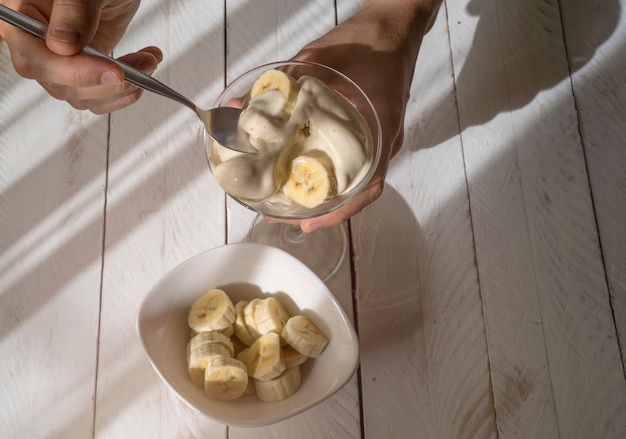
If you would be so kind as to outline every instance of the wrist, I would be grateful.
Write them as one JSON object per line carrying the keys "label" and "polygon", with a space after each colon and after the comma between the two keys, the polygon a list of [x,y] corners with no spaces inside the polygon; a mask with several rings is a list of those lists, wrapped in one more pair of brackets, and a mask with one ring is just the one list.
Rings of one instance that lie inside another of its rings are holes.
{"label": "wrist", "polygon": [[442,0],[368,0],[357,15],[364,19],[376,24],[382,38],[381,43],[387,45],[386,50],[407,50],[411,56],[416,58],[423,37],[431,27]]}

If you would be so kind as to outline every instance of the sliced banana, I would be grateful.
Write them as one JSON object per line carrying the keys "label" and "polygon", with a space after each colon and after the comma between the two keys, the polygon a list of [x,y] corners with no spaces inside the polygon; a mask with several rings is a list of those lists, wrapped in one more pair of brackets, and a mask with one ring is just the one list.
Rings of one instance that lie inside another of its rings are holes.
{"label": "sliced banana", "polygon": [[285,145],[281,150],[276,159],[273,170],[274,183],[276,187],[281,188],[285,185],[289,178],[291,173],[292,163],[294,159],[302,154],[304,150],[305,139],[310,135],[308,122],[296,129],[296,132]]}
{"label": "sliced banana", "polygon": [[216,331],[220,332],[225,331],[232,325],[235,319],[235,309],[233,303],[223,290],[219,289],[212,289],[207,292],[192,304],[188,317],[188,323],[191,329],[197,332],[205,332]]}
{"label": "sliced banana", "polygon": [[299,352],[290,346],[286,345],[288,346],[283,346],[283,357],[286,369],[293,367],[298,366],[304,363],[309,357]]}
{"label": "sliced banana", "polygon": [[267,402],[281,401],[291,396],[297,391],[301,384],[301,375],[299,366],[295,366],[287,369],[280,375],[278,377],[268,381],[263,381],[255,380],[254,383],[257,396],[260,400]]}
{"label": "sliced banana", "polygon": [[221,343],[217,342],[213,342],[200,345],[191,350],[191,342],[188,346],[188,372],[193,383],[199,386],[204,386],[204,382],[205,370],[209,362],[216,358],[228,357],[232,357],[231,352]]}
{"label": "sliced banana", "polygon": [[258,338],[248,349],[242,350],[236,358],[246,364],[247,369],[250,376],[257,380],[269,380],[274,378],[281,374],[285,369],[282,351],[280,343],[280,336],[275,333],[267,333]]}
{"label": "sliced banana", "polygon": [[210,360],[207,364],[204,377],[204,387],[205,391],[210,397],[221,400],[229,401],[239,397],[245,392],[248,387],[248,375],[246,367],[242,362],[236,359],[228,357],[217,357]]}
{"label": "sliced banana", "polygon": [[219,332],[221,333],[227,337],[231,337],[234,333],[234,329],[232,324],[230,325],[221,331]]}
{"label": "sliced banana", "polygon": [[309,319],[303,315],[298,315],[290,318],[285,325],[281,334],[287,344],[302,354],[308,357],[314,358],[320,355],[328,343],[328,339],[322,331]]}
{"label": "sliced banana", "polygon": [[296,102],[299,89],[299,86],[295,79],[281,71],[274,69],[265,72],[256,80],[251,89],[250,94],[250,98],[255,98],[260,95],[269,91],[277,90],[284,97],[283,113],[288,116],[292,113]]}
{"label": "sliced banana", "polygon": [[192,338],[189,343],[190,350],[193,351],[198,347],[205,344],[215,343],[219,343],[223,345],[230,352],[230,356],[234,356],[234,346],[232,341],[229,337],[224,334],[220,332],[214,331],[209,332],[203,332],[199,333]]}
{"label": "sliced banana", "polygon": [[314,208],[336,194],[336,180],[333,163],[328,154],[320,150],[312,150],[296,157],[291,162],[289,176],[283,187],[284,194],[293,202],[307,208]]}
{"label": "sliced banana", "polygon": [[259,298],[255,298],[246,305],[243,310],[243,321],[252,339],[256,341],[262,334],[260,332],[257,328],[255,318],[254,320],[254,315],[257,304],[262,300]]}
{"label": "sliced banana", "polygon": [[290,317],[288,313],[281,303],[275,297],[267,297],[257,302],[253,310],[253,315],[256,331],[261,334],[265,334],[270,332],[281,333],[284,326]]}
{"label": "sliced banana", "polygon": [[[206,293],[193,304],[188,317],[191,337],[187,345],[187,362],[189,375],[193,383],[204,388],[207,395],[213,398],[228,401],[245,394],[256,394],[261,401],[278,401],[290,397],[301,385],[300,366],[311,357],[317,357],[326,347],[328,339],[311,320],[302,315],[290,317],[283,305],[274,297],[256,298],[249,301],[241,300],[234,305],[223,290],[213,289]],[[220,329],[206,330],[207,326]]]}
{"label": "sliced banana", "polygon": [[249,303],[248,301],[242,301],[237,302],[235,306],[236,316],[235,320],[233,324],[234,332],[236,336],[241,342],[247,346],[251,346],[254,342],[256,338],[251,334],[245,321],[244,311]]}

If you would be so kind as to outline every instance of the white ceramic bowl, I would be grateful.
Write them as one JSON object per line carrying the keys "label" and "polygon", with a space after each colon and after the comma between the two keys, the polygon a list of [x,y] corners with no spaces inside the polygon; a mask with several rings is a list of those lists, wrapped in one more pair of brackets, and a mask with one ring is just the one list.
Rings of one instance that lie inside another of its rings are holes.
{"label": "white ceramic bowl", "polygon": [[[326,285],[310,270],[297,259],[277,248],[253,243],[237,243],[214,248],[189,259],[163,276],[147,294],[140,306],[137,325],[140,338],[150,363],[169,388],[191,407],[217,421],[234,426],[258,426],[270,424],[295,415],[319,403],[340,389],[355,373],[359,361],[358,340],[352,324]],[[317,358],[308,360],[302,367],[302,385],[296,393],[284,401],[270,403],[259,401],[255,395],[245,395],[233,401],[226,402],[212,399],[190,381],[186,364],[186,345],[189,339],[187,316],[191,304],[205,291],[215,287],[224,289],[234,301],[272,295],[279,299],[291,314],[301,313],[307,315],[330,339],[323,353]]]}

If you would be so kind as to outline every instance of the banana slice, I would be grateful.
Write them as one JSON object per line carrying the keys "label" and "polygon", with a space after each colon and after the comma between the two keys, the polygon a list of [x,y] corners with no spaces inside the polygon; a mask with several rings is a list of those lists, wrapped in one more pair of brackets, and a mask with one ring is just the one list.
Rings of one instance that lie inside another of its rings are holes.
{"label": "banana slice", "polygon": [[234,332],[236,336],[241,342],[247,346],[251,346],[254,342],[256,338],[251,334],[245,321],[244,312],[245,309],[249,303],[248,301],[239,301],[235,306],[236,316],[235,320],[233,324]]}
{"label": "banana slice", "polygon": [[313,208],[321,204],[326,200],[336,194],[336,180],[333,163],[328,154],[320,150],[312,150],[293,159],[290,168],[289,177],[283,187],[284,194],[293,202],[307,208]]}
{"label": "banana slice", "polygon": [[201,387],[204,386],[204,382],[205,370],[209,362],[217,358],[227,358],[231,357],[231,352],[221,343],[215,342],[199,345],[195,349],[191,349],[191,343],[188,344],[188,372],[193,383]]}
{"label": "banana slice", "polygon": [[271,402],[284,400],[292,395],[297,391],[301,384],[301,375],[299,366],[295,366],[287,369],[278,377],[268,381],[262,381],[256,380],[254,381],[257,397],[264,402]]}
{"label": "banana slice", "polygon": [[250,97],[255,98],[260,95],[269,91],[276,90],[281,94],[284,99],[284,104],[282,109],[285,115],[288,116],[292,113],[296,102],[299,89],[299,86],[295,79],[281,71],[273,69],[265,72],[256,80],[251,89],[250,93]]}
{"label": "banana slice", "polygon": [[290,318],[285,325],[281,335],[288,345],[305,356],[314,358],[320,355],[328,343],[328,339],[324,333],[309,319],[305,316],[301,315],[297,315]]}
{"label": "banana slice", "polygon": [[205,344],[215,343],[219,343],[223,345],[229,352],[231,357],[234,356],[234,347],[233,343],[229,337],[224,334],[220,332],[214,331],[209,332],[203,332],[199,333],[192,338],[189,343],[190,351],[193,351],[197,348]]}
{"label": "banana slice", "polygon": [[308,358],[306,355],[302,354],[290,346],[283,346],[283,355],[285,366],[287,369],[292,367],[299,366],[305,362]]}
{"label": "banana slice", "polygon": [[253,310],[253,318],[256,331],[260,334],[265,334],[270,332],[281,333],[284,326],[290,317],[288,313],[281,303],[275,297],[268,297],[257,302]]}
{"label": "banana slice", "polygon": [[219,332],[221,333],[227,337],[231,337],[234,333],[234,328],[232,324],[226,328]]}
{"label": "banana slice", "polygon": [[211,289],[193,303],[188,316],[188,323],[191,329],[197,332],[224,331],[228,331],[229,326],[232,326],[235,319],[235,308],[230,299],[222,289]]}
{"label": "banana slice", "polygon": [[280,336],[275,333],[267,333],[258,338],[249,348],[240,352],[236,358],[245,363],[249,375],[255,379],[264,381],[272,379],[280,375],[285,369],[280,342]]}
{"label": "banana slice", "polygon": [[227,357],[217,357],[210,360],[207,364],[204,376],[204,388],[206,393],[213,398],[225,401],[229,401],[238,398],[245,392],[248,387],[248,376],[246,366],[240,361],[236,359]]}
{"label": "banana slice", "polygon": [[276,187],[280,188],[284,186],[290,177],[293,159],[303,154],[306,138],[310,136],[309,126],[309,122],[307,122],[299,127],[294,134],[284,146],[281,150],[276,159],[273,170],[274,183]]}
{"label": "banana slice", "polygon": [[263,334],[258,330],[254,316],[257,305],[261,300],[260,298],[255,298],[248,303],[243,309],[243,321],[249,333],[253,340],[256,340]]}

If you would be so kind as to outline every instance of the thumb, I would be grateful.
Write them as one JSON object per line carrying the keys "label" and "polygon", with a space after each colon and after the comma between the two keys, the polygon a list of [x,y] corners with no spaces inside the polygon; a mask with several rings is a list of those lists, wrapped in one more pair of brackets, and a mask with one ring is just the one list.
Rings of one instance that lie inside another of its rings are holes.
{"label": "thumb", "polygon": [[54,0],[53,3],[46,38],[46,43],[49,49],[53,52],[60,55],[73,55],[80,52],[91,40],[95,34],[98,26],[101,8],[101,2],[88,0]]}

